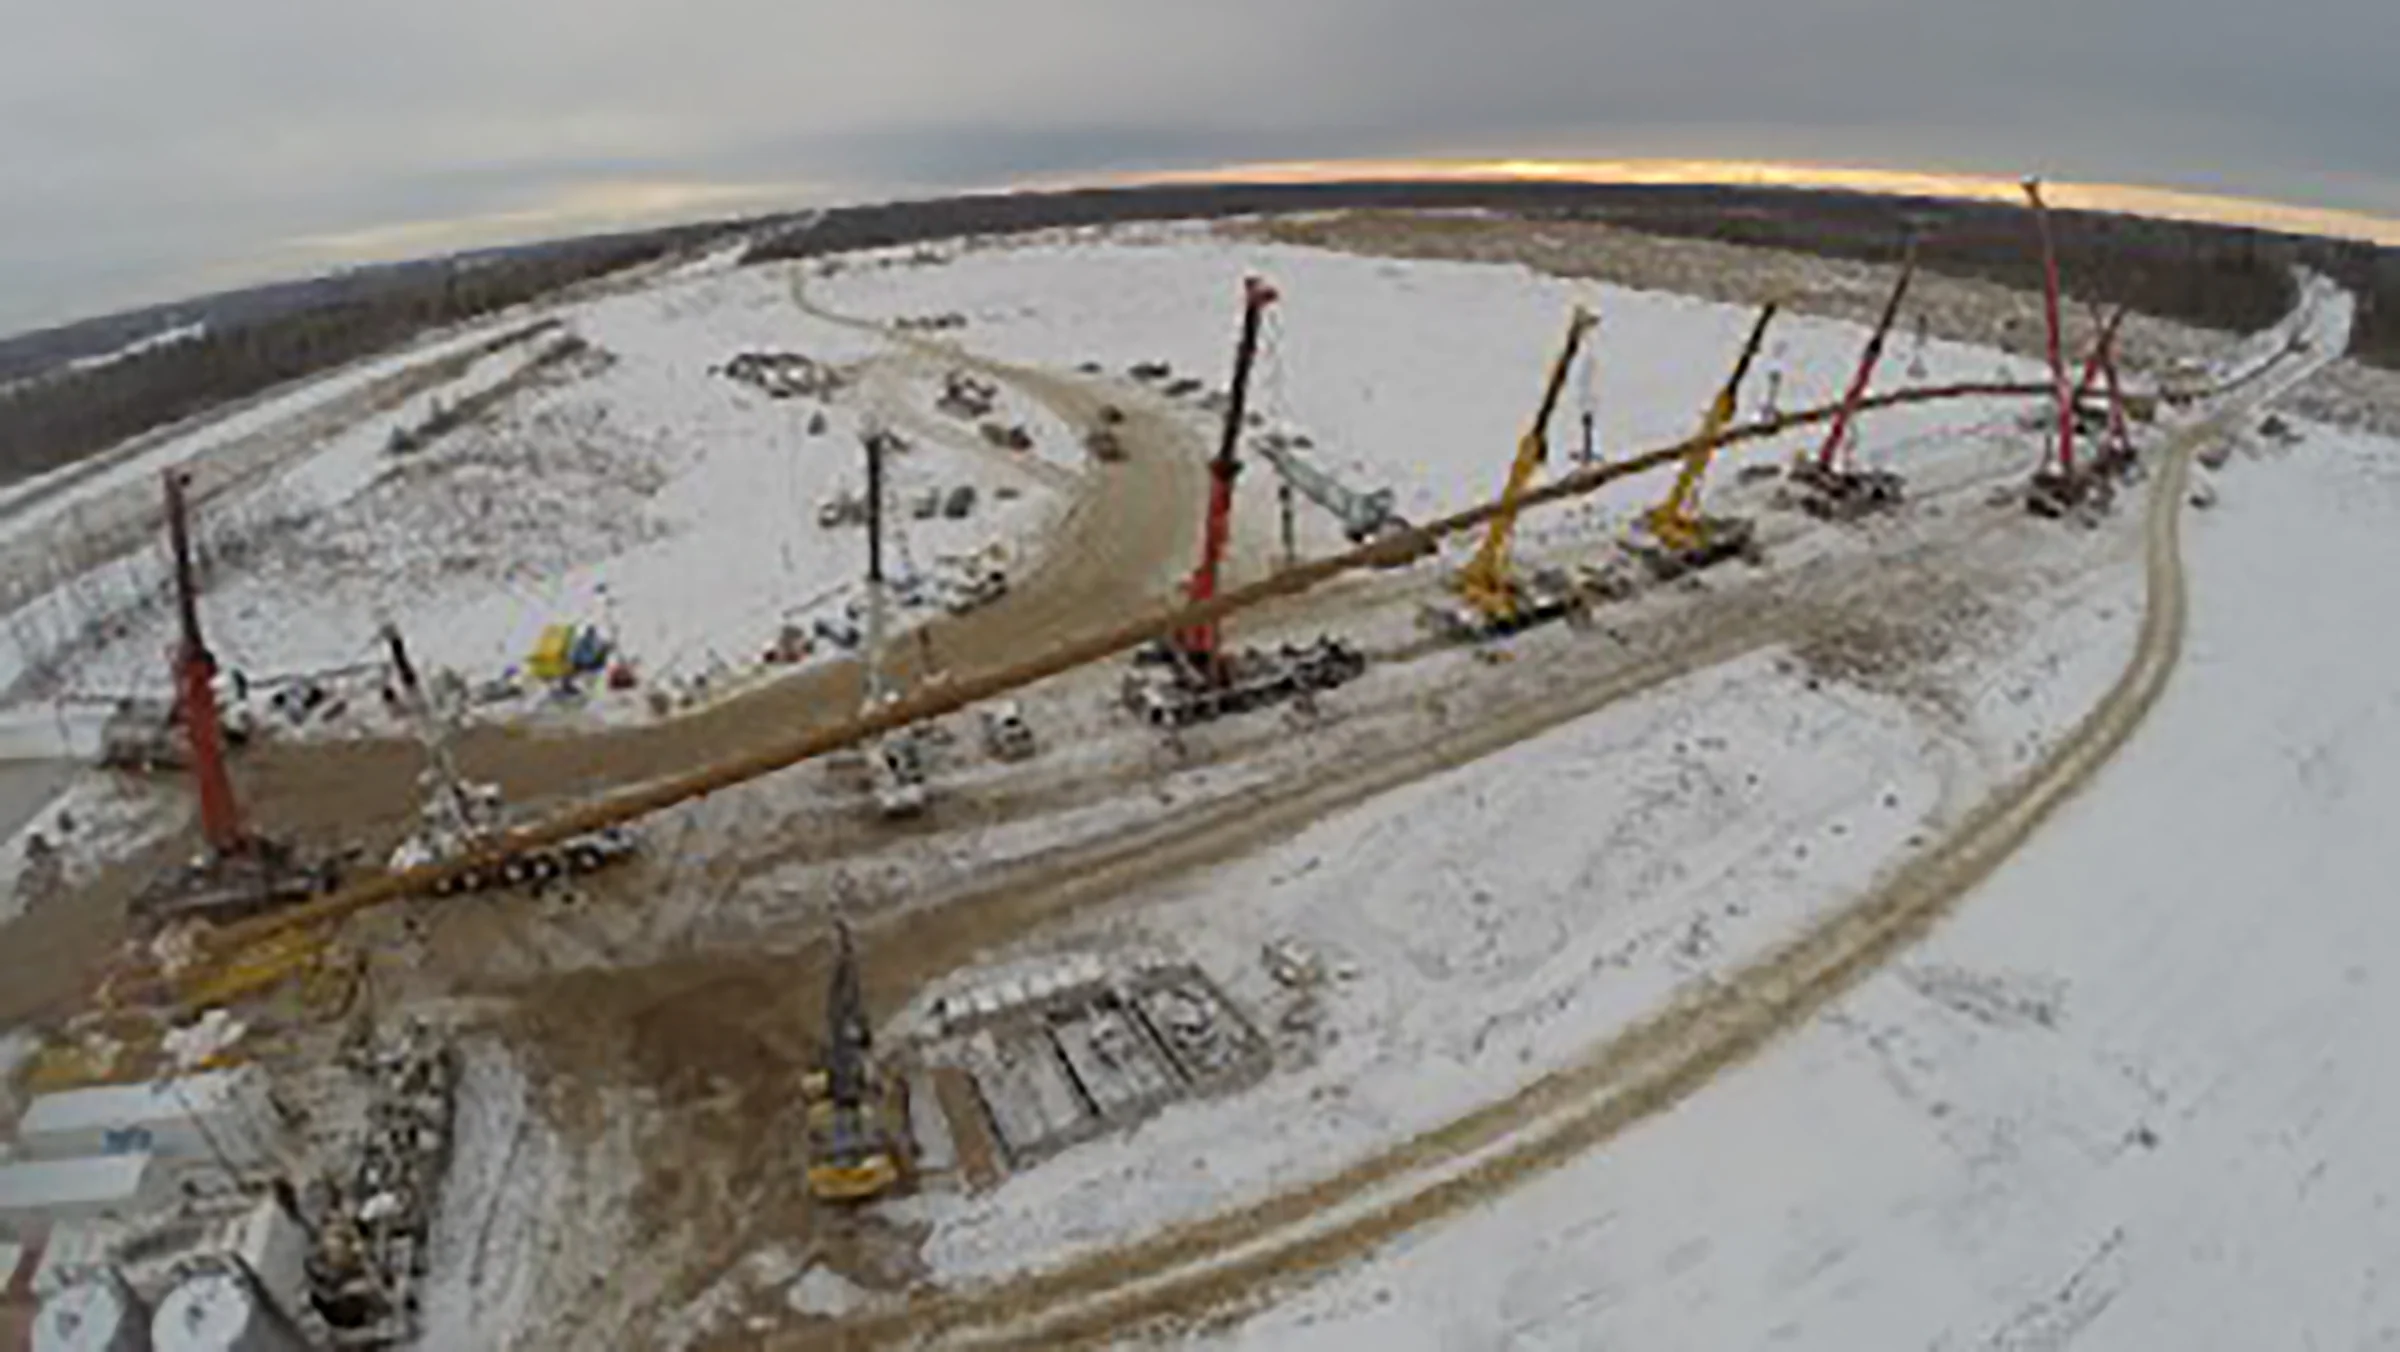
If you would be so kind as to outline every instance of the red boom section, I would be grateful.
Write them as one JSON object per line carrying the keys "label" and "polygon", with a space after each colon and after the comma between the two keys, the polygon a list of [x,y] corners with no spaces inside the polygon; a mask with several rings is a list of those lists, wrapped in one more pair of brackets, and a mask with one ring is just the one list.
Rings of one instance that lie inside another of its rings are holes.
{"label": "red boom section", "polygon": [[[1220,446],[1210,465],[1211,484],[1200,560],[1187,585],[1187,599],[1201,604],[1216,597],[1223,557],[1229,543],[1234,490],[1239,471],[1238,444],[1244,425],[1250,374],[1255,360],[1264,313],[1278,297],[1273,286],[1259,277],[1248,277],[1244,283],[1244,308]],[[1178,634],[1177,647],[1204,670],[1215,674],[1220,664],[1220,624],[1214,619],[1190,627]]]}
{"label": "red boom section", "polygon": [[2058,469],[2070,476],[2075,470],[2074,452],[2073,399],[2065,371],[2062,344],[2059,273],[2049,219],[2038,179],[2028,178],[2023,185],[2035,215],[2043,262],[2048,356],[2052,374],[2056,406]]}
{"label": "red boom section", "polygon": [[1913,242],[1905,252],[1901,273],[1864,350],[1857,370],[1817,457],[1819,469],[1833,471],[1839,449],[1847,436],[1860,404],[1865,396],[1889,333],[1894,324],[1912,279],[1916,264]]}
{"label": "red boom section", "polygon": [[214,686],[215,663],[202,638],[196,609],[196,586],[188,531],[183,473],[170,469],[165,476],[166,507],[180,622],[180,638],[176,661],[176,686],[190,746],[203,836],[212,853],[227,855],[238,852],[245,842],[238,806],[228,772]]}

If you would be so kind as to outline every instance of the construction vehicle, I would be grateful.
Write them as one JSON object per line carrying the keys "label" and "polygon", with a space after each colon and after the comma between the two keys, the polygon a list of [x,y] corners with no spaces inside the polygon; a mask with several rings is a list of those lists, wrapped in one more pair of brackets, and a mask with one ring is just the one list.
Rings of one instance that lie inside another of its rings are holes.
{"label": "construction vehicle", "polygon": [[899,1080],[884,1081],[875,1067],[851,934],[846,924],[837,920],[835,961],[828,988],[824,1052],[821,1066],[804,1077],[803,1090],[809,1159],[806,1176],[811,1195],[820,1202],[853,1205],[872,1200],[899,1186],[908,1165],[905,1088]]}
{"label": "construction vehicle", "polygon": [[1670,580],[1738,556],[1757,564],[1764,558],[1756,542],[1754,523],[1744,518],[1705,516],[1697,508],[1701,484],[1736,410],[1740,387],[1759,350],[1779,306],[1772,302],[1762,307],[1730,375],[1705,414],[1701,428],[1666,499],[1643,515],[1639,524],[1648,537],[1628,540],[1627,547],[1661,581]]}
{"label": "construction vehicle", "polygon": [[[1274,650],[1230,650],[1224,645],[1221,622],[1212,618],[1181,630],[1137,655],[1135,668],[1126,675],[1122,692],[1127,707],[1155,726],[1180,727],[1275,703],[1294,701],[1311,708],[1315,694],[1355,679],[1364,669],[1364,655],[1335,637],[1321,636],[1308,645],[1285,644]],[[1231,537],[1232,511],[1248,392],[1265,312],[1277,299],[1275,288],[1259,277],[1244,280],[1244,307],[1218,451],[1210,463],[1210,493],[1205,516],[1200,560],[1186,585],[1186,599],[1197,605],[1216,597],[1223,561]]]}
{"label": "construction vehicle", "polygon": [[1018,703],[1013,700],[1003,700],[984,707],[981,713],[984,742],[987,753],[995,759],[1003,761],[1018,761],[1032,758],[1038,751],[1036,738]]}
{"label": "construction vehicle", "polygon": [[1842,403],[1816,456],[1797,459],[1788,476],[1804,490],[1799,504],[1808,514],[1830,520],[1851,520],[1899,505],[1906,486],[1901,476],[1891,470],[1859,468],[1854,453],[1858,409],[1866,396],[1885,344],[1912,281],[1916,265],[1913,240],[1905,248],[1900,275],[1869,338]]}
{"label": "construction vehicle", "polygon": [[[395,847],[386,864],[393,873],[486,852],[506,837],[511,822],[498,786],[464,779],[457,767],[451,746],[454,713],[422,683],[398,627],[387,622],[381,630],[400,701],[414,722],[428,762],[420,777],[421,793],[418,828]],[[438,896],[518,886],[541,888],[564,878],[587,875],[623,862],[639,852],[640,840],[628,827],[611,826],[531,849],[508,849],[495,857],[443,877],[433,888]]]}
{"label": "construction vehicle", "polygon": [[[886,671],[886,584],[883,561],[886,503],[884,455],[889,446],[884,435],[871,430],[861,437],[867,460],[867,512],[868,565],[862,655],[865,664],[864,701],[869,711],[896,700],[900,693],[889,686]],[[926,808],[929,794],[926,758],[918,728],[906,727],[886,733],[864,748],[872,796],[881,815],[892,820],[920,815]]]}
{"label": "construction vehicle", "polygon": [[1572,311],[1564,340],[1550,368],[1532,420],[1520,438],[1498,505],[1475,556],[1453,579],[1456,602],[1429,607],[1423,617],[1436,631],[1461,641],[1504,636],[1568,614],[1581,606],[1579,590],[1556,577],[1522,575],[1510,555],[1522,498],[1547,456],[1548,427],[1586,337],[1598,321],[1593,311],[1579,305]]}
{"label": "construction vehicle", "polygon": [[2022,185],[2034,215],[2043,266],[2047,354],[2053,383],[2055,428],[2049,450],[2027,486],[2024,502],[2032,514],[2056,519],[2105,508],[2108,496],[2108,478],[2078,464],[2075,453],[2076,397],[2069,385],[2064,362],[2059,268],[2047,208],[2038,179],[2029,177]]}
{"label": "construction vehicle", "polygon": [[198,855],[139,889],[128,902],[129,917],[140,928],[161,928],[190,918],[221,923],[301,901],[337,888],[341,874],[341,859],[306,860],[288,845],[251,831],[245,824],[227,765],[225,740],[216,695],[218,667],[201,634],[182,470],[170,469],[164,476],[166,511],[178,607],[179,635],[174,662],[179,705],[199,807],[203,849]]}

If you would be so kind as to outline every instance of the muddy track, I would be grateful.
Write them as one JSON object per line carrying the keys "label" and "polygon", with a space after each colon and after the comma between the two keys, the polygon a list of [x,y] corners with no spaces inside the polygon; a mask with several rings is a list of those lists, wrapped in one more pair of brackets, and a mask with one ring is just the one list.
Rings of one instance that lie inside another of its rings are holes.
{"label": "muddy track", "polygon": [[2159,459],[2145,527],[2146,606],[2135,654],[2110,691],[2038,765],[1979,805],[1943,840],[1895,868],[1872,892],[1730,977],[1701,985],[1570,1065],[1511,1096],[1304,1188],[1007,1284],[927,1300],[886,1316],[786,1338],[778,1347],[887,1345],[956,1336],[970,1344],[1053,1347],[1120,1337],[1132,1326],[1217,1312],[1264,1298],[1275,1285],[1370,1251],[1396,1235],[1490,1198],[1498,1190],[1555,1167],[1696,1091],[1820,1010],[1926,932],[2097,772],[2154,707],[2180,654],[2188,607],[2179,554],[2180,505],[2192,454],[2230,420],[2222,413],[2178,434]]}

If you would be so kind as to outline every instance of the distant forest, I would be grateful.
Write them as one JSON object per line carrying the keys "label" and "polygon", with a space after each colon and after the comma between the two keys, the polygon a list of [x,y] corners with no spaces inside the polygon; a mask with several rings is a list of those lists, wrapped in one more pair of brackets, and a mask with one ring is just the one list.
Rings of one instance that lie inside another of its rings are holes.
{"label": "distant forest", "polygon": [[[143,432],[399,345],[418,333],[502,310],[572,284],[654,260],[722,235],[729,227],[719,224],[581,239],[361,271],[137,312],[149,328],[127,329],[125,316],[77,325],[72,340],[51,340],[44,368],[0,386],[0,484],[68,464]],[[148,333],[196,322],[206,326],[200,336],[142,349],[106,363],[74,366],[58,352],[92,345],[95,332],[128,345]],[[19,353],[44,347],[45,334],[14,339],[8,346]]]}
{"label": "distant forest", "polygon": [[[1350,209],[1482,209],[1535,217],[1592,220],[1655,235],[1707,238],[1868,261],[1894,259],[1904,224],[1915,231],[1925,269],[2034,289],[2041,284],[2038,256],[2029,246],[2024,209],[2005,203],[1888,196],[1819,189],[1456,181],[1249,185],[1181,185],[979,196],[837,208],[753,246],[753,258],[804,257],[977,234],[1001,234],[1125,221],[1196,219]],[[2074,297],[2219,329],[2244,330],[2270,324],[2291,302],[2290,267],[2303,263],[2340,280],[2362,297],[2352,354],[2373,364],[2400,368],[2400,251],[2367,243],[2090,211],[2056,210],[2053,215],[2064,286]]]}

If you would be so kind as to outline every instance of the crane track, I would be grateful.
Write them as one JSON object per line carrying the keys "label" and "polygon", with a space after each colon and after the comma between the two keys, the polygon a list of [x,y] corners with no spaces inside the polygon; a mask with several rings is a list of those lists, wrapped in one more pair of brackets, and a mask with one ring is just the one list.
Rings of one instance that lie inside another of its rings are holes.
{"label": "crane track", "polygon": [[2214,413],[2178,433],[2159,459],[2145,526],[2145,607],[2135,651],[2111,689],[2039,764],[1977,805],[1945,838],[1891,871],[1873,891],[1727,978],[1703,983],[1574,1062],[1515,1093],[1308,1186],[1005,1284],[934,1298],[883,1316],[783,1338],[775,1347],[880,1346],[950,1338],[972,1345],[1060,1347],[1122,1337],[1132,1327],[1226,1311],[1263,1300],[1278,1286],[1373,1250],[1393,1237],[1490,1198],[1496,1192],[1556,1167],[1688,1097],[1842,995],[1928,931],[2101,769],[2153,709],[2180,657],[2189,607],[2180,556],[2180,502],[2195,452],[2249,406]]}

